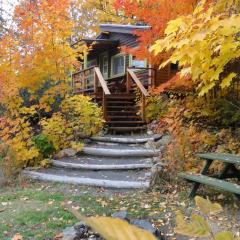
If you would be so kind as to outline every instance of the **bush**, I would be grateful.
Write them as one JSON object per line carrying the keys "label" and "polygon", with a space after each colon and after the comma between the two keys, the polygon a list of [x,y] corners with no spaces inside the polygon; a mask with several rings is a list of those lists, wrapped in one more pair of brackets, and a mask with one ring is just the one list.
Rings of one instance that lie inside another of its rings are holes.
{"label": "bush", "polygon": [[[195,153],[200,152],[224,152],[236,154],[240,154],[239,133],[237,126],[231,129],[229,123],[233,124],[234,115],[237,116],[238,112],[226,108],[225,105],[219,106],[221,101],[215,100],[208,104],[207,104],[205,99],[201,98],[195,99],[192,97],[188,97],[182,100],[176,99],[169,99],[167,106],[168,110],[159,120],[156,129],[157,132],[164,133],[171,133],[172,139],[166,148],[163,160],[164,160],[169,171],[167,172],[175,173],[179,171],[187,171],[198,172],[202,167],[202,163],[195,157]],[[215,163],[212,167],[212,171],[219,170],[223,165]],[[217,106],[225,112],[229,112],[230,119],[228,119],[227,114],[219,113],[216,109]],[[224,121],[228,124],[228,128],[222,128],[219,122],[223,123]]]}
{"label": "bush", "polygon": [[34,136],[33,140],[40,153],[42,154],[43,158],[46,158],[50,156],[54,151],[55,150],[53,145],[45,135],[41,134],[40,134],[36,136]]}
{"label": "bush", "polygon": [[239,107],[231,102],[230,102],[225,99],[218,98],[210,100],[207,101],[205,98],[197,98],[193,97],[189,97],[185,100],[186,106],[186,111],[184,115],[187,121],[188,120],[196,122],[204,122],[210,125],[215,126],[217,125],[218,127],[222,126],[223,127],[235,127],[239,125],[240,117],[240,112]]}
{"label": "bush", "polygon": [[56,151],[66,148],[75,146],[80,146],[77,142],[83,138],[91,136],[97,133],[102,130],[103,124],[104,122],[101,108],[98,107],[95,103],[91,102],[91,99],[92,98],[80,95],[74,96],[67,96],[62,102],[60,106],[60,112],[56,113],[50,118],[46,119],[42,119],[40,123],[42,127],[42,132],[49,140],[53,145]]}
{"label": "bush", "polygon": [[146,108],[146,118],[147,122],[152,122],[150,121],[156,120],[163,116],[165,114],[166,114],[168,107],[168,103],[166,99],[162,96],[155,95],[148,98],[147,97]]}
{"label": "bush", "polygon": [[42,127],[42,134],[46,136],[48,140],[52,143],[55,150],[58,151],[69,146],[69,142],[71,141],[73,130],[68,126],[67,122],[63,117],[63,116],[60,112],[58,113],[54,113],[51,118],[41,120],[40,123]]}
{"label": "bush", "polygon": [[67,96],[62,102],[60,106],[60,110],[62,113],[64,118],[68,123],[69,127],[73,130],[73,134],[74,140],[78,140],[80,138],[88,137],[94,135],[98,133],[102,130],[104,121],[103,118],[103,114],[101,108],[96,104],[92,102],[90,97],[81,95],[77,95],[73,96]]}

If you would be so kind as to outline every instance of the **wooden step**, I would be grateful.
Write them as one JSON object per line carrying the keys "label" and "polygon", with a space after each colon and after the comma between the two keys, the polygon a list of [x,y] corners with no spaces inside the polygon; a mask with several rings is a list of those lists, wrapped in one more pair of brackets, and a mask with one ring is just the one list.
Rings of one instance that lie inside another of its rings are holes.
{"label": "wooden step", "polygon": [[137,106],[107,106],[107,109],[132,109],[137,110],[140,108]]}
{"label": "wooden step", "polygon": [[142,118],[138,115],[133,115],[135,116],[108,116],[109,119],[124,119],[122,120],[136,119],[138,120]]}
{"label": "wooden step", "polygon": [[131,132],[145,130],[148,128],[145,126],[138,126],[136,127],[111,127],[107,128],[111,131],[122,132]]}
{"label": "wooden step", "polygon": [[109,111],[106,112],[110,113],[114,113],[112,114],[119,113],[131,113],[129,114],[133,113],[137,113],[139,111],[135,110],[137,111],[131,110],[120,110],[122,111],[118,110],[115,111],[113,110]]}
{"label": "wooden step", "polygon": [[145,124],[145,122],[141,121],[130,121],[126,120],[128,121],[123,120],[121,121],[109,121],[106,123],[111,124],[123,124],[121,123],[126,124]]}
{"label": "wooden step", "polygon": [[113,105],[118,104],[129,104],[129,105],[134,103],[134,101],[121,101],[115,100],[117,101],[112,101],[108,100],[107,103],[108,105],[112,104],[110,105],[115,104]]}
{"label": "wooden step", "polygon": [[131,100],[135,99],[135,96],[131,95],[121,94],[116,94],[112,95],[109,95],[105,97],[108,99],[112,99],[110,100],[117,99],[117,100],[121,99],[122,101],[131,99]]}
{"label": "wooden step", "polygon": [[240,195],[240,185],[229,182],[222,180],[206,176],[201,174],[185,173],[180,173],[178,174],[180,177],[192,182],[196,182],[213,187],[239,195]]}

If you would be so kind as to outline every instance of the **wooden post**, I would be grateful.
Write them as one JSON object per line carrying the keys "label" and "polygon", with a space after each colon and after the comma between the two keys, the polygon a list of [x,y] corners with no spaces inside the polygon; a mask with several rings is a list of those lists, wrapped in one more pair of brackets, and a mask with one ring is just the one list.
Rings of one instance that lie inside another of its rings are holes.
{"label": "wooden post", "polygon": [[95,69],[96,68],[93,69],[94,73],[94,94],[97,95],[98,89],[98,82],[97,75]]}
{"label": "wooden post", "polygon": [[145,111],[146,99],[144,95],[142,93],[142,101],[141,105],[142,103],[141,107],[141,111],[142,121],[145,122]]}
{"label": "wooden post", "polygon": [[106,97],[104,91],[103,92],[102,101],[103,115],[105,120],[107,121],[106,107]]}
{"label": "wooden post", "polygon": [[151,87],[154,88],[155,88],[156,84],[156,70],[154,69],[150,70],[152,71],[152,80]]}
{"label": "wooden post", "polygon": [[130,77],[131,77],[128,71],[127,72],[127,76],[126,85],[126,90],[128,94],[130,91]]}
{"label": "wooden post", "polygon": [[75,81],[75,77],[71,72],[72,86],[72,91],[74,95],[76,92]]}
{"label": "wooden post", "polygon": [[82,78],[83,86],[84,93],[86,89],[86,72],[85,71],[81,73],[82,77],[81,75]]}

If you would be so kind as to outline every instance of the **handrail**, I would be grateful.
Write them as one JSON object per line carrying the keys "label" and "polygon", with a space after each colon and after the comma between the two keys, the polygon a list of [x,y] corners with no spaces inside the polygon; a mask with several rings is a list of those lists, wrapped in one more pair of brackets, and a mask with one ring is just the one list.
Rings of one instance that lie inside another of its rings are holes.
{"label": "handrail", "polygon": [[140,69],[138,70],[156,70],[156,68],[148,67],[128,67],[128,69],[132,69],[136,70]]}
{"label": "handrail", "polygon": [[111,94],[107,85],[107,83],[103,77],[103,76],[99,68],[100,67],[94,67],[94,70],[97,76],[103,90],[105,95],[109,95]]}
{"label": "handrail", "polygon": [[83,72],[90,70],[95,68],[97,66],[93,66],[89,67],[79,71],[73,73],[72,75],[76,75]]}
{"label": "handrail", "polygon": [[136,83],[137,87],[141,90],[142,94],[146,97],[149,97],[150,95],[139,79],[132,69],[127,69],[127,71],[131,77],[134,82]]}

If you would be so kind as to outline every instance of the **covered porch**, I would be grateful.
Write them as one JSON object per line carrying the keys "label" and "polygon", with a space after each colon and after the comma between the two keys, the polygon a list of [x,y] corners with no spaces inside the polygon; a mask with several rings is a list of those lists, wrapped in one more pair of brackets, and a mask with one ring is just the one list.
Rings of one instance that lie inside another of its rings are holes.
{"label": "covered porch", "polygon": [[[85,39],[84,41],[88,46],[90,50],[87,56],[85,56],[81,69],[72,75],[72,84],[74,94],[82,94],[91,96],[95,102],[102,106],[105,119],[110,129],[114,131],[130,131],[146,129],[145,111],[146,103],[146,99],[149,95],[149,90],[153,87],[155,87],[156,75],[156,70],[150,66],[148,64],[145,60],[139,60],[128,54],[122,53],[120,48],[121,46],[118,40],[100,39]],[[136,103],[136,97],[138,97],[138,103]]]}

